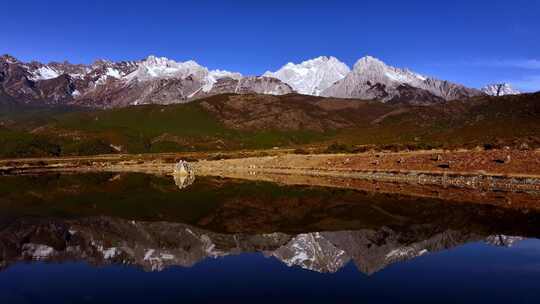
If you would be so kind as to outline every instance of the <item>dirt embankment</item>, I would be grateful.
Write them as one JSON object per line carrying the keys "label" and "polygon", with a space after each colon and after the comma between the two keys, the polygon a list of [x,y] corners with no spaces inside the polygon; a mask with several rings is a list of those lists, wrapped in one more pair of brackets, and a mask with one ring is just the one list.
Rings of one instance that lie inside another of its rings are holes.
{"label": "dirt embankment", "polygon": [[197,174],[210,175],[232,176],[239,177],[239,175],[253,176],[265,174],[305,175],[381,181],[386,182],[400,182],[430,185],[453,186],[463,188],[514,191],[518,190],[529,191],[540,191],[540,153],[536,151],[491,150],[489,151],[464,151],[454,152],[432,151],[397,153],[374,153],[319,155],[284,155],[265,157],[223,160],[217,161],[201,161],[196,164]]}
{"label": "dirt embankment", "polygon": [[335,154],[301,155],[288,154],[265,157],[252,157],[236,159],[221,160],[217,162],[202,161],[199,165],[219,169],[239,169],[243,168],[252,169],[284,169],[342,171],[405,172],[423,172],[436,174],[495,175],[530,177],[540,177],[540,151],[525,151],[501,149],[502,150],[474,151],[458,151],[448,152],[436,150],[412,152],[392,153],[381,153],[373,152],[354,154]]}

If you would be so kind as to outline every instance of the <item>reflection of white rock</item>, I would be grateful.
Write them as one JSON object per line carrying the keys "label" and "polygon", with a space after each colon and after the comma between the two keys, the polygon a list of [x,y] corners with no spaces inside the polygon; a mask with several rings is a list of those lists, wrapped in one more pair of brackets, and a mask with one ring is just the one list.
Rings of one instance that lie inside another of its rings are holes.
{"label": "reflection of white rock", "polygon": [[190,163],[180,160],[175,166],[173,174],[174,179],[176,184],[179,188],[179,189],[183,189],[189,186],[194,183],[195,177],[194,170]]}
{"label": "reflection of white rock", "polygon": [[174,178],[175,184],[177,185],[179,189],[184,189],[194,183],[195,177],[192,173],[192,175],[176,175],[175,173]]}
{"label": "reflection of white rock", "polygon": [[193,168],[190,163],[186,162],[187,161],[180,160],[175,166],[174,170],[174,174],[177,175],[189,175],[194,174],[193,169]]}

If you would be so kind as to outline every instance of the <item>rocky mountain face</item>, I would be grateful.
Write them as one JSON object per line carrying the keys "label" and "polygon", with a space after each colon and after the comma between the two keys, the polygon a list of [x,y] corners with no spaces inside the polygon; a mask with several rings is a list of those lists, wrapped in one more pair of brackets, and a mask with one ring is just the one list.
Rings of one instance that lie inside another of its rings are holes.
{"label": "rocky mountain face", "polygon": [[350,72],[350,68],[344,63],[333,57],[322,56],[317,58],[305,61],[299,64],[295,64],[290,62],[285,65],[276,72],[266,72],[263,76],[274,77],[288,84],[297,92],[302,94],[318,96],[326,89],[331,86],[337,81],[342,79]]}
{"label": "rocky mountain face", "polygon": [[[227,93],[246,94],[253,93],[271,95],[282,95],[294,92],[290,86],[277,79],[265,76],[259,77],[243,77],[239,78],[227,77],[218,78],[209,92],[209,95],[223,94]],[[208,96],[203,94],[197,94],[197,96]]]}
{"label": "rocky mountain face", "polygon": [[19,102],[28,104],[77,105],[102,108],[110,108],[152,103],[159,104],[181,103],[204,97],[222,93],[234,93],[285,94],[294,92],[291,87],[277,79],[265,77],[244,77],[240,74],[221,70],[209,70],[193,61],[178,62],[161,57],[150,56],[144,60],[115,62],[100,60],[90,65],[77,65],[66,62],[44,64],[36,62],[24,63],[9,55],[5,55],[0,58],[0,96],[6,96]]}
{"label": "rocky mountain face", "polygon": [[515,95],[520,94],[520,91],[517,90],[513,88],[510,84],[506,83],[500,83],[498,84],[491,84],[486,86],[481,89],[485,94],[493,96]]}
{"label": "rocky mountain face", "polygon": [[427,77],[410,71],[389,66],[383,62],[371,56],[367,56],[358,60],[351,72],[341,80],[338,81],[322,92],[322,96],[346,98],[371,99],[376,99],[385,102],[407,102],[415,104],[425,104],[440,103],[446,101],[458,99],[463,99],[475,96],[484,95],[481,91],[474,89],[467,88],[461,85],[445,81]]}

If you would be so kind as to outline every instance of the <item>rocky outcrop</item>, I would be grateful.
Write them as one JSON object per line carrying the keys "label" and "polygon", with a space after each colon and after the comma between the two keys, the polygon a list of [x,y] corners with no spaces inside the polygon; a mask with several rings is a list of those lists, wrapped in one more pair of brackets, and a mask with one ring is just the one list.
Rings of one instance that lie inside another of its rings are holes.
{"label": "rocky outcrop", "polygon": [[289,85],[277,79],[269,77],[253,77],[244,77],[240,79],[235,79],[228,77],[218,79],[207,95],[214,95],[227,93],[246,94],[256,94],[279,95],[283,95],[293,93],[294,91]]}

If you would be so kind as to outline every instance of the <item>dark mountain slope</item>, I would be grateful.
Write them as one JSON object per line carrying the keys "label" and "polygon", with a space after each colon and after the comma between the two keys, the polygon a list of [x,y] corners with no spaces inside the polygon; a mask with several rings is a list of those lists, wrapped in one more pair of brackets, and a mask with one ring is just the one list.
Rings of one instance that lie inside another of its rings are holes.
{"label": "dark mountain slope", "polygon": [[[46,119],[32,115],[0,115],[1,121],[5,128],[48,139],[58,146],[61,154],[87,154],[121,152],[133,153],[214,150],[248,149],[295,146],[307,144],[326,146],[336,141],[353,146],[372,145],[405,149],[444,147],[505,146],[503,145],[536,147],[540,141],[540,93],[497,97],[482,96],[464,101],[455,101],[429,106],[382,103],[374,101],[348,100],[291,94],[282,96],[225,94],[202,99],[188,104],[166,105],[147,105],[108,110],[90,110],[70,109],[68,113],[49,112]],[[3,151],[3,155],[18,156],[17,152],[10,153]]]}

